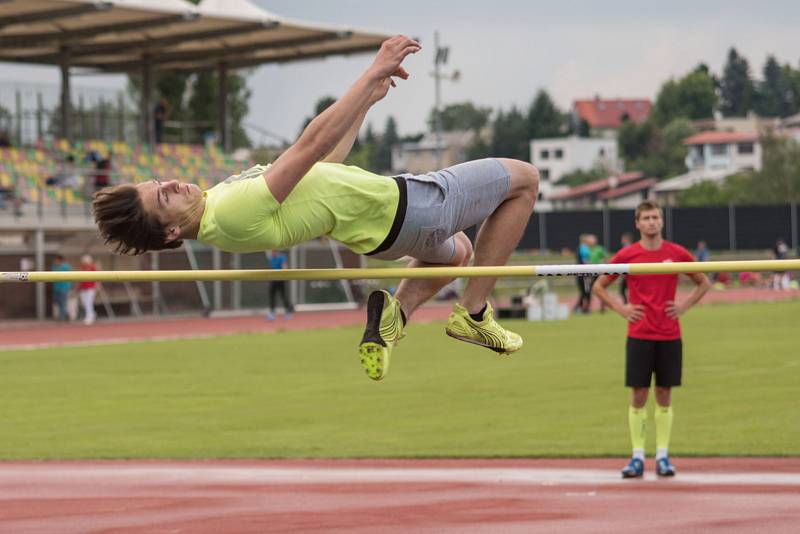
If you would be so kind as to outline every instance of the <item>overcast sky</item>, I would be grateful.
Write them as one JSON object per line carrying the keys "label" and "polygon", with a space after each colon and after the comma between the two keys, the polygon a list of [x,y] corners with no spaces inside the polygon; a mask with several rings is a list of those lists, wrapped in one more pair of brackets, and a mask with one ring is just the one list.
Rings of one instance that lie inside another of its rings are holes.
{"label": "overcast sky", "polygon": [[[381,131],[388,115],[395,116],[402,134],[422,131],[435,95],[431,73],[433,61],[433,34],[438,28],[443,43],[450,46],[448,70],[457,69],[463,74],[459,83],[443,83],[443,103],[469,101],[494,108],[527,107],[538,87],[547,89],[559,105],[566,109],[573,99],[598,95],[605,97],[654,97],[661,83],[671,76],[681,76],[699,62],[706,62],[718,74],[732,45],[748,58],[757,76],[768,53],[776,55],[780,62],[800,66],[800,1],[776,0],[766,3],[733,0],[669,1],[632,0],[582,1],[563,0],[547,2],[516,0],[407,0],[400,2],[368,0],[253,0],[256,4],[281,16],[406,34],[421,38],[424,49],[406,62],[412,78],[395,89],[367,118]],[[252,92],[249,120],[292,140],[320,96],[339,96],[371,62],[369,54],[278,66],[264,66],[252,71],[247,80]],[[50,68],[1,65],[3,82],[10,79],[58,82],[57,70]],[[76,84],[121,87],[120,76],[81,78]],[[253,132],[252,139],[258,143],[262,138]]]}

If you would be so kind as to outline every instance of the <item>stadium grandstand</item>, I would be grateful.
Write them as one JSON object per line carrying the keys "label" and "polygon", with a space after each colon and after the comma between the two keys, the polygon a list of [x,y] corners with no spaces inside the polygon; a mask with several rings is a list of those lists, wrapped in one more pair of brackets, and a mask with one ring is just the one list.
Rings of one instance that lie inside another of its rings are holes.
{"label": "stadium grandstand", "polygon": [[[0,113],[0,233],[0,262],[5,270],[27,264],[38,270],[47,270],[55,253],[74,261],[83,254],[91,253],[104,268],[220,268],[224,266],[262,268],[267,264],[264,255],[227,255],[198,246],[136,258],[113,257],[99,240],[90,212],[91,194],[104,185],[175,179],[191,181],[205,189],[255,163],[249,151],[232,152],[228,91],[230,72],[265,65],[376,51],[388,34],[288,19],[265,10],[246,0],[204,0],[196,4],[182,0],[10,0],[0,3],[0,61],[58,67],[61,74],[58,100],[47,110],[39,96],[36,109],[23,110],[18,89],[16,110]],[[266,289],[237,282],[198,284],[139,284],[105,285],[98,300],[108,316],[189,311],[219,312],[266,305]],[[211,133],[205,144],[156,143],[151,111],[156,100],[154,83],[160,72],[193,72],[214,71],[217,94],[216,123],[202,126]],[[143,84],[132,114],[119,97],[118,108],[99,132],[82,126],[98,118],[82,116],[82,99],[72,87],[72,76],[78,68],[81,72],[137,75]],[[11,289],[0,311],[0,318],[47,318],[50,297],[43,283],[34,288]],[[334,243],[315,243],[290,252],[291,265],[298,267],[356,266],[357,258]],[[352,303],[356,287],[344,283],[293,283],[292,292],[298,303]]]}

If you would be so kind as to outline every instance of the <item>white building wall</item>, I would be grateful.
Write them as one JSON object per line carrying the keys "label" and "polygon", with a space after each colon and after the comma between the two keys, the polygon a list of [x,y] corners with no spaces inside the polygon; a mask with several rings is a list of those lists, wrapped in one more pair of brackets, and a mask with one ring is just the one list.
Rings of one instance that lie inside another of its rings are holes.
{"label": "white building wall", "polygon": [[724,172],[732,174],[742,170],[760,170],[762,162],[762,148],[758,141],[751,143],[753,149],[751,153],[742,152],[740,148],[744,143],[730,143],[718,145],[690,145],[686,160],[686,166],[690,171],[711,172],[717,173]]}
{"label": "white building wall", "polygon": [[555,184],[560,180],[563,175],[578,170],[590,170],[599,165],[603,165],[612,170],[617,170],[619,166],[616,140],[595,138],[581,138],[575,136],[566,138],[537,139],[530,142],[531,162],[539,169],[542,180]]}

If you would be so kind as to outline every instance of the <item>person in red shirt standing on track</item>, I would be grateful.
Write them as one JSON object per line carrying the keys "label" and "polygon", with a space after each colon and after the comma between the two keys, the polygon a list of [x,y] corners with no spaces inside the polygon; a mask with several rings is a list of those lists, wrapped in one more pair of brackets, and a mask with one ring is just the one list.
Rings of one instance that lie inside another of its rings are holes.
{"label": "person in red shirt standing on track", "polygon": [[[92,281],[84,281],[79,284],[79,291],[80,301],[85,313],[84,318],[84,324],[89,325],[93,324],[96,318],[94,306],[94,301],[97,289],[97,283]],[[83,255],[81,259],[81,271],[96,271],[97,267],[90,255]]]}
{"label": "person in red shirt standing on track", "polygon": [[[629,410],[629,425],[634,456],[622,472],[623,478],[637,478],[643,476],[646,420],[646,404],[653,374],[655,374],[655,396],[657,404],[655,414],[657,450],[656,459],[656,473],[660,476],[675,476],[675,469],[668,459],[668,447],[673,415],[671,404],[671,388],[681,385],[682,363],[682,344],[679,317],[700,300],[711,286],[707,277],[699,272],[686,275],[696,284],[694,290],[681,302],[676,301],[678,274],[636,275],[628,277],[629,302],[625,304],[610,295],[607,289],[618,275],[602,275],[593,286],[593,293],[603,302],[628,321],[628,333],[626,349],[626,386],[632,388],[632,398]],[[693,257],[684,247],[662,239],[663,213],[658,203],[645,199],[635,210],[635,225],[641,236],[640,241],[622,249],[613,258],[610,263],[653,263],[694,261]]]}

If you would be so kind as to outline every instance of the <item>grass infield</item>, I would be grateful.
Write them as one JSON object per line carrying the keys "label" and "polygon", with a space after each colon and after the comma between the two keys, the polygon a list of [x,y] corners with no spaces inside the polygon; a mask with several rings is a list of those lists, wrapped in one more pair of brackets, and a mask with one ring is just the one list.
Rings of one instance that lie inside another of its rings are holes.
{"label": "grass infield", "polygon": [[[608,313],[550,323],[507,322],[525,338],[525,348],[510,359],[445,337],[442,323],[413,325],[393,356],[391,372],[384,382],[374,384],[362,372],[357,355],[360,328],[234,336],[211,339],[0,352],[0,459],[422,457],[626,456],[629,452],[627,420],[628,392],[623,386],[625,324],[618,316]],[[787,302],[700,306],[684,317],[684,386],[675,391],[672,455],[800,455],[797,385],[800,377],[800,301]],[[648,454],[655,448],[652,414],[648,432]]]}

